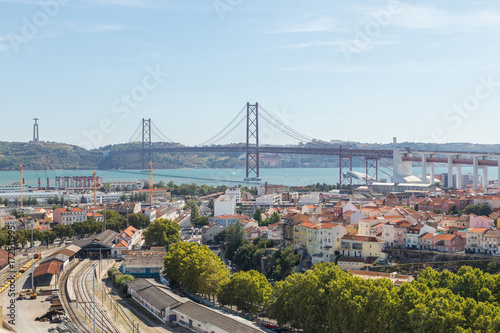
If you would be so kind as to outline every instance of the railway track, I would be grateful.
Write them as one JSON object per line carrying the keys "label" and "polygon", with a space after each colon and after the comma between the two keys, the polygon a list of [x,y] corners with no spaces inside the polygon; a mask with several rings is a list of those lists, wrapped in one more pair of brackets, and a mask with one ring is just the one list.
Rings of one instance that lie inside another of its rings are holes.
{"label": "railway track", "polygon": [[92,333],[83,322],[73,308],[69,302],[69,298],[67,289],[68,287],[68,279],[72,272],[76,266],[73,266],[64,274],[61,280],[60,297],[61,302],[66,313],[69,318],[78,328],[80,332],[87,333]]}
{"label": "railway track", "polygon": [[88,281],[92,281],[92,275],[94,270],[92,261],[86,261],[78,276],[73,281],[74,285],[73,286],[75,293],[77,302],[78,302],[88,318],[93,322],[95,320],[96,326],[101,332],[110,333],[120,333],[120,329],[116,327],[113,322],[104,312],[97,304],[95,308],[95,319],[94,317],[94,297],[88,285]]}

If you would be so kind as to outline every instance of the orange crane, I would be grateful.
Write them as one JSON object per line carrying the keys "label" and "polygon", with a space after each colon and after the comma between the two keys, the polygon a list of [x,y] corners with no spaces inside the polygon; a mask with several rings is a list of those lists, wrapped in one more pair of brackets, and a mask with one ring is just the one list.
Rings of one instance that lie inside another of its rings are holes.
{"label": "orange crane", "polygon": [[94,206],[96,203],[96,198],[97,184],[97,180],[96,173],[93,169],[93,177],[94,175],[93,183],[94,199]]}

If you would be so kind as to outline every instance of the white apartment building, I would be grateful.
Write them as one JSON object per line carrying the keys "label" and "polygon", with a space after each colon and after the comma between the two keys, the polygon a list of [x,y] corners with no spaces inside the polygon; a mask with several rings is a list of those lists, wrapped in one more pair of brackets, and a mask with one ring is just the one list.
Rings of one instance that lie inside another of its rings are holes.
{"label": "white apartment building", "polygon": [[231,189],[226,189],[225,194],[226,195],[234,196],[236,197],[236,201],[237,203],[241,202],[241,189],[239,188],[229,188]]}
{"label": "white apartment building", "polygon": [[266,195],[256,198],[256,205],[261,206],[270,206],[278,204],[281,204],[281,200],[282,198],[281,194],[276,193],[274,194],[270,194]]}
{"label": "white apartment building", "polygon": [[317,205],[319,202],[319,194],[315,193],[310,193],[312,194],[307,194],[300,197],[299,202],[300,205]]}
{"label": "white apartment building", "polygon": [[214,216],[229,215],[233,215],[235,214],[236,202],[236,196],[232,195],[223,195],[214,201]]}
{"label": "white apartment building", "polygon": [[81,208],[75,207],[68,207],[66,208],[58,208],[53,211],[53,221],[58,224],[65,225],[71,225],[76,222],[83,222],[87,220],[87,215]]}

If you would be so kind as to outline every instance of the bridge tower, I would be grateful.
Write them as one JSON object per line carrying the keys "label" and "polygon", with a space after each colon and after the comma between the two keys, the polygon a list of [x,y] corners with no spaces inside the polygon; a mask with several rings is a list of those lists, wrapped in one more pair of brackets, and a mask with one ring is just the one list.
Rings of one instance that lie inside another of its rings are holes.
{"label": "bridge tower", "polygon": [[143,118],[142,121],[142,170],[147,170],[145,169],[149,168],[149,163],[152,159],[152,155],[151,151],[152,147],[151,134],[152,134],[151,129],[151,118],[147,119]]}
{"label": "bridge tower", "polygon": [[348,171],[352,171],[352,155],[343,156],[342,151],[342,146],[340,146],[339,149],[339,184],[342,185],[352,185],[352,178],[350,177],[344,177],[344,172]]}
{"label": "bridge tower", "polygon": [[260,178],[259,163],[259,126],[258,122],[259,118],[258,115],[259,109],[258,102],[253,105],[247,102],[247,110],[246,143],[246,176],[245,180],[251,180],[252,177],[256,179]]}
{"label": "bridge tower", "polygon": [[379,158],[375,157],[367,157],[365,158],[366,168],[366,184],[369,184],[369,179],[372,178],[376,181],[378,181],[378,162]]}

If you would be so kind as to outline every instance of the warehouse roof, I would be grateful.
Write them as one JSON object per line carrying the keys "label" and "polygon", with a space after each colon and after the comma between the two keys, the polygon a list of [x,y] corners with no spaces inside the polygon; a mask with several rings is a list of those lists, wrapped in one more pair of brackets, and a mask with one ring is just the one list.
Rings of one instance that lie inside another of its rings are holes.
{"label": "warehouse roof", "polygon": [[119,234],[116,232],[108,229],[101,233],[81,240],[76,241],[72,244],[82,248],[92,246],[92,244],[99,244],[104,247],[109,247],[109,248],[113,247],[114,243],[113,242],[117,236]]}
{"label": "warehouse roof", "polygon": [[168,288],[163,285],[153,282],[148,279],[136,279],[127,284],[132,290],[158,310],[162,310],[168,307],[173,307],[187,301],[187,299],[178,296],[170,292]]}

